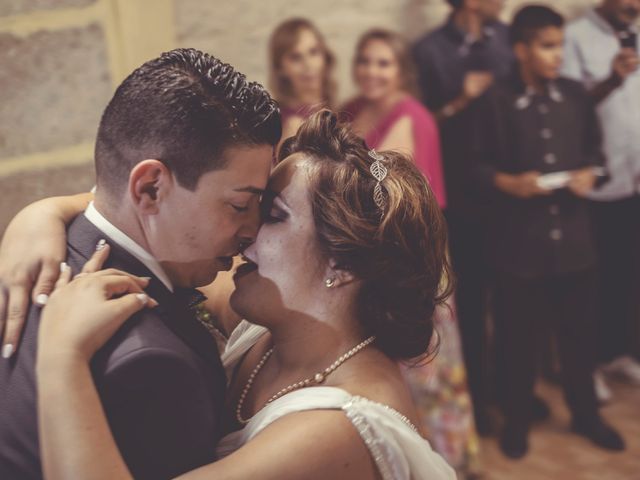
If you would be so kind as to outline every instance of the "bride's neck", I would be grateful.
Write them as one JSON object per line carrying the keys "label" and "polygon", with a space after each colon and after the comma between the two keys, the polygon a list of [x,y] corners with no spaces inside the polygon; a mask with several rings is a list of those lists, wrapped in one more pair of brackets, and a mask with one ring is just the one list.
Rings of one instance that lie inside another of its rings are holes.
{"label": "bride's neck", "polygon": [[299,371],[306,374],[311,374],[322,370],[327,367],[343,354],[365,339],[364,338],[354,319],[342,318],[336,321],[327,321],[307,318],[288,318],[284,326],[270,328],[273,348],[272,362],[276,365],[278,371]]}

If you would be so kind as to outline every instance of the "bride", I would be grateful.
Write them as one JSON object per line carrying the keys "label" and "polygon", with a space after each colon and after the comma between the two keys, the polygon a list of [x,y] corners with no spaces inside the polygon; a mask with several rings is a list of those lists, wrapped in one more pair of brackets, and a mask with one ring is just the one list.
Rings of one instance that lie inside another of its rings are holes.
{"label": "bride", "polygon": [[[418,432],[416,413],[396,362],[424,354],[433,333],[432,314],[448,293],[441,291],[439,283],[446,269],[444,221],[428,183],[407,156],[394,152],[369,152],[362,141],[326,109],[312,116],[283,146],[264,200],[264,221],[255,242],[244,251],[245,263],[237,269],[230,306],[246,320],[235,331],[223,356],[230,376],[228,403],[231,431],[218,446],[218,461],[179,477],[186,479],[454,479],[453,471]],[[89,371],[90,358],[135,311],[156,305],[124,271],[97,271],[105,254],[103,249],[86,265],[84,273],[71,281],[68,270],[62,273],[55,290],[43,311],[37,362],[41,446],[45,479],[75,478],[132,479],[114,441]]]}

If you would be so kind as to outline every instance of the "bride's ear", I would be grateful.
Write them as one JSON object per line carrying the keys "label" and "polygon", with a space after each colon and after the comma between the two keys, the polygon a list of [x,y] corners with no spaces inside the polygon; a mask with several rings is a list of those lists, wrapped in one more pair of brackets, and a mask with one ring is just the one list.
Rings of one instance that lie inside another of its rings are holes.
{"label": "bride's ear", "polygon": [[357,280],[355,276],[346,266],[338,264],[335,260],[331,259],[325,273],[325,286],[328,288],[335,288],[347,285]]}

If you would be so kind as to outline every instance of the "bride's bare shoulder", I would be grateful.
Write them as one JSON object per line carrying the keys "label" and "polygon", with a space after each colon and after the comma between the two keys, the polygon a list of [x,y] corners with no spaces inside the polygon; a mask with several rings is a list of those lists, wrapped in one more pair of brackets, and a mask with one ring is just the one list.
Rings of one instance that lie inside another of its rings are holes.
{"label": "bride's bare shoulder", "polygon": [[404,380],[398,362],[391,359],[379,351],[371,350],[356,360],[355,358],[350,370],[340,380],[341,385],[337,385],[350,393],[390,407],[407,417],[414,425],[418,425],[418,419],[411,393]]}

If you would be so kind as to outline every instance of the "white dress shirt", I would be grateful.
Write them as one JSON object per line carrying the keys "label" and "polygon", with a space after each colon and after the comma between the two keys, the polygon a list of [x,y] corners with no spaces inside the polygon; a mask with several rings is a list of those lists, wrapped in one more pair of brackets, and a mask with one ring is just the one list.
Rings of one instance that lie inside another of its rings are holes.
{"label": "white dress shirt", "polygon": [[[589,195],[593,200],[611,201],[627,198],[640,192],[640,69],[625,78],[623,85],[613,91],[597,107],[604,137],[603,150],[607,158],[607,166],[611,176],[611,180]],[[583,83],[588,90],[610,76],[614,59],[621,49],[619,38],[611,25],[592,8],[583,16],[567,25],[563,75]],[[638,36],[636,50],[640,52],[640,36]]]}
{"label": "white dress shirt", "polygon": [[95,207],[93,202],[91,202],[84,213],[85,217],[95,226],[143,264],[173,293],[173,287],[171,281],[158,261],[153,256],[137,243],[107,220]]}

